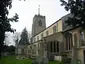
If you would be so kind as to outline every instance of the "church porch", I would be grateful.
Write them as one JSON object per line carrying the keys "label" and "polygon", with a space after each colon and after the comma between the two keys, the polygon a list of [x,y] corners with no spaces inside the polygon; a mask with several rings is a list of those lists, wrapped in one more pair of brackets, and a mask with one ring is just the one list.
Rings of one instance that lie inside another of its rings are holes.
{"label": "church porch", "polygon": [[46,41],[47,47],[46,52],[47,50],[47,56],[49,59],[50,60],[54,60],[54,56],[61,56],[61,52],[62,53],[64,48],[63,45],[63,37],[62,32],[57,32],[59,33],[56,33],[46,37],[44,37],[45,41]]}

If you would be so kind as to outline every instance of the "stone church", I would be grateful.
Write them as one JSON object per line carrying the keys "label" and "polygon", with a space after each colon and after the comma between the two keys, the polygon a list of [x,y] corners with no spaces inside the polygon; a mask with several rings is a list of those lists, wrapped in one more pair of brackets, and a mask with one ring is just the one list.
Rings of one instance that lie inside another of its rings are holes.
{"label": "stone church", "polygon": [[30,50],[30,46],[32,49],[31,49],[33,52],[32,51],[30,56],[34,57],[38,56],[47,57],[50,59],[53,59],[54,55],[56,56],[56,55],[60,57],[61,57],[61,55],[63,51],[64,47],[63,49],[64,46],[62,45],[64,45],[63,40],[63,33],[62,35],[63,29],[64,31],[66,26],[64,21],[65,21],[68,16],[70,16],[70,14],[69,14],[64,17],[63,17],[48,27],[46,29],[46,25],[45,16],[43,16],[39,14],[37,15],[35,15],[33,19],[32,30],[32,39],[31,43],[33,43],[29,46],[28,46]]}
{"label": "stone church", "polygon": [[58,20],[48,27],[46,28],[45,16],[39,15],[35,15],[33,19],[32,32],[32,39],[31,43],[28,47],[28,56],[33,57],[37,57],[37,56],[49,58],[47,59],[51,60],[58,60],[60,61],[68,59],[73,60],[74,58],[80,61],[82,63],[80,64],[85,64],[85,30],[84,30],[80,27],[74,27],[74,28],[70,26],[68,26],[65,22],[68,18],[69,17],[74,17],[70,14],[68,14],[62,17]]}
{"label": "stone church", "polygon": [[46,27],[46,17],[41,15],[39,11],[38,15],[36,15],[33,17],[32,32],[31,44],[27,46],[24,47],[24,50],[26,54],[26,57],[31,58],[37,57],[48,58],[50,60],[58,60],[60,61],[68,59],[73,60],[74,58],[80,61],[82,63],[80,64],[85,64],[85,30],[84,30],[80,27],[79,26],[74,28],[70,26],[69,26],[64,22],[69,18],[67,17],[72,17],[72,15],[70,14],[68,14],[62,17],[58,20],[52,24],[50,26]]}

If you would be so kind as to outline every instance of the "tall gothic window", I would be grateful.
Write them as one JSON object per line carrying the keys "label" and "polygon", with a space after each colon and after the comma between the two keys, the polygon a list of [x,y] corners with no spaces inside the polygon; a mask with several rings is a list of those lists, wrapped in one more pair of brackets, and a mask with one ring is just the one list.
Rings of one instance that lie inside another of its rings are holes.
{"label": "tall gothic window", "polygon": [[59,41],[57,41],[57,52],[59,52]]}
{"label": "tall gothic window", "polygon": [[72,43],[72,34],[68,33],[65,35],[66,41],[66,50],[71,50],[73,44]]}
{"label": "tall gothic window", "polygon": [[53,52],[52,47],[52,40],[50,43],[50,52]]}
{"label": "tall gothic window", "polygon": [[40,19],[39,24],[39,26],[42,26],[42,21]]}
{"label": "tall gothic window", "polygon": [[54,52],[56,52],[56,41],[54,41]]}
{"label": "tall gothic window", "polygon": [[84,31],[81,31],[80,34],[81,43],[83,43],[80,45],[85,46],[85,35]]}
{"label": "tall gothic window", "polygon": [[77,34],[75,32],[74,37],[74,45],[76,48],[77,42]]}

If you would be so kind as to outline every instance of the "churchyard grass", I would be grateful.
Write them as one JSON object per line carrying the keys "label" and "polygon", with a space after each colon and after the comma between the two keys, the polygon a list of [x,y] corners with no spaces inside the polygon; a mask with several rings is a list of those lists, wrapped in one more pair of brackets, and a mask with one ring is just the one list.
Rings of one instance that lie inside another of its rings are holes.
{"label": "churchyard grass", "polygon": [[[6,57],[2,57],[1,61],[0,59],[0,64],[32,64],[32,59],[16,59],[16,57],[14,56],[8,56]],[[49,63],[47,64],[64,64],[59,62],[59,61],[49,61]]]}
{"label": "churchyard grass", "polygon": [[9,56],[5,57],[2,57],[1,61],[0,59],[0,64],[31,64],[31,61],[33,60],[29,59],[16,59],[16,57],[14,56]]}
{"label": "churchyard grass", "polygon": [[49,61],[49,63],[47,64],[65,64],[63,62],[57,61]]}

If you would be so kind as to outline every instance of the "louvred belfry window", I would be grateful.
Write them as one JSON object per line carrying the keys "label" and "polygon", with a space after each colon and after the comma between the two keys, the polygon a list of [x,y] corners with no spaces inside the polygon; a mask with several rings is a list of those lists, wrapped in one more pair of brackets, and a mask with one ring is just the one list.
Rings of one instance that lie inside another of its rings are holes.
{"label": "louvred belfry window", "polygon": [[42,21],[40,19],[39,24],[39,26],[42,26]]}

